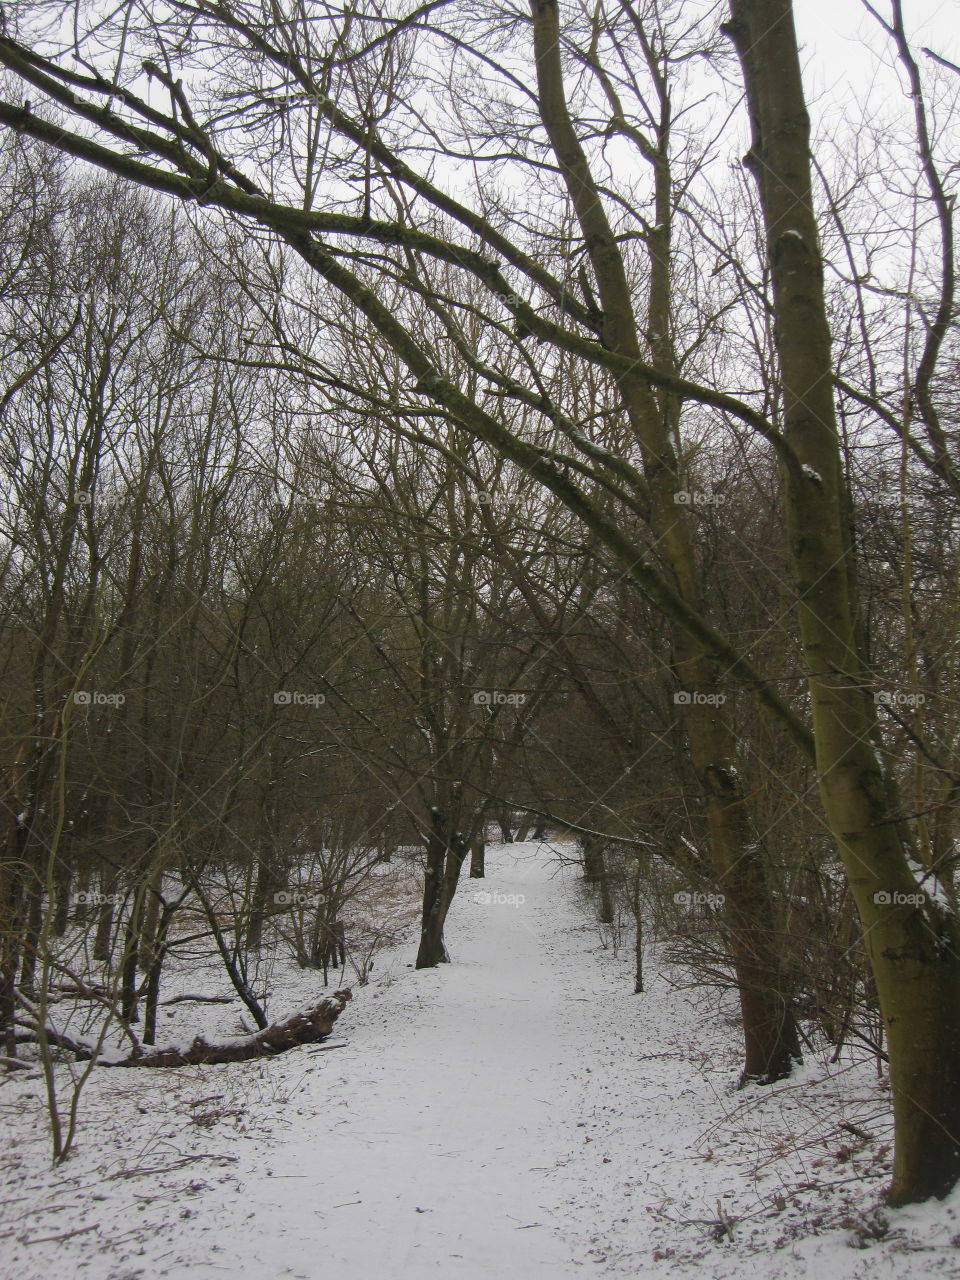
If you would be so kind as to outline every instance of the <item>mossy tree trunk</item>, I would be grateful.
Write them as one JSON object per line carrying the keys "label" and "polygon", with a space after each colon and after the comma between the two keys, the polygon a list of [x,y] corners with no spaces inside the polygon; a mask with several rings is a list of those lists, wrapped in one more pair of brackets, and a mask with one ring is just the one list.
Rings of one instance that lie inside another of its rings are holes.
{"label": "mossy tree trunk", "polygon": [[854,561],[844,516],[847,505],[833,395],[833,373],[822,264],[812,197],[809,129],[791,0],[732,0],[729,28],[743,67],[754,138],[746,162],[758,182],[772,277],[785,432],[795,458],[783,464],[789,540],[797,582],[800,628],[810,694],[820,795],[856,901],[887,1034],[895,1123],[894,1175],[888,1198],[895,1204],[946,1195],[960,1176],[960,930],[954,909],[927,894],[914,875],[890,799],[894,794],[873,745],[875,728],[868,673],[855,628]]}

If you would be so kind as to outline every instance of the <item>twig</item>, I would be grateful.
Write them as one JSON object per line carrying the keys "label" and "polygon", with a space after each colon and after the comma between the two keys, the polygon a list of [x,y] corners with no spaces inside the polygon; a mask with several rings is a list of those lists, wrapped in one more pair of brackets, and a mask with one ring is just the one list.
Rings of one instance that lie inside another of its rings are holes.
{"label": "twig", "polygon": [[28,1239],[22,1236],[20,1237],[18,1242],[25,1245],[30,1245],[39,1243],[61,1241],[69,1239],[75,1236],[99,1229],[99,1223],[94,1223],[87,1226],[78,1228],[68,1232],[42,1237],[37,1237],[33,1239]]}

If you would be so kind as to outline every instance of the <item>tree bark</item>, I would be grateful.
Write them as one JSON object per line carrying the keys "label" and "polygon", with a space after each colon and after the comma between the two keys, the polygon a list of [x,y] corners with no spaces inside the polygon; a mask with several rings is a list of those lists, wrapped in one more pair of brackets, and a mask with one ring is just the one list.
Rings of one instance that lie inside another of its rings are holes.
{"label": "tree bark", "polygon": [[444,819],[439,810],[434,809],[431,814],[431,826],[427,838],[427,863],[425,873],[421,920],[421,936],[415,968],[432,967],[449,959],[443,940],[443,884],[447,845]]}
{"label": "tree bark", "polygon": [[960,1176],[960,930],[955,912],[923,892],[913,873],[889,800],[892,793],[872,744],[875,719],[867,692],[871,680],[856,640],[854,609],[854,560],[844,516],[847,503],[833,397],[833,369],[819,243],[812,194],[808,120],[791,0],[731,0],[731,21],[726,29],[736,46],[743,70],[754,137],[746,162],[759,186],[773,286],[776,340],[782,385],[785,433],[797,459],[794,465],[783,464],[789,540],[797,581],[800,629],[812,708],[820,795],[847,873],[862,925],[887,1035],[895,1122],[894,1176],[888,1197],[894,1205],[947,1194]]}
{"label": "tree bark", "polygon": [[[309,1009],[298,1013],[280,1023],[268,1026],[251,1035],[214,1045],[198,1035],[187,1049],[173,1048],[144,1050],[142,1046],[123,1058],[97,1057],[98,1065],[117,1067],[176,1067],[236,1062],[271,1056],[295,1047],[322,1041],[331,1033],[334,1024],[352,996],[350,989],[342,989]],[[96,1053],[91,1047],[48,1028],[46,1036],[49,1043],[72,1052],[79,1060],[90,1060]]]}
{"label": "tree bark", "polygon": [[114,907],[119,878],[117,871],[113,866],[104,866],[99,877],[100,893],[101,898],[97,915],[97,925],[94,943],[94,958],[101,961],[110,960],[113,939]]}
{"label": "tree bark", "polygon": [[[772,924],[776,917],[760,854],[734,764],[737,743],[723,706],[719,664],[689,632],[674,631],[674,664],[681,690],[688,696],[680,712],[706,808],[715,881],[723,897],[743,1020],[744,1059],[741,1081],[768,1082],[788,1076],[801,1052]],[[568,110],[564,88],[557,0],[531,0],[540,116],[565,182],[587,249],[603,310],[603,345],[631,361],[630,368],[617,378],[630,424],[640,447],[649,493],[650,523],[674,590],[692,612],[703,612],[689,520],[677,497],[683,486],[673,441],[677,409],[668,396],[659,404],[648,381],[638,371],[643,362],[633,301],[623,256]],[[665,281],[670,247],[661,237],[652,258],[654,284]],[[667,157],[662,154],[656,195],[664,199],[663,165]],[[650,300],[652,313],[666,305],[654,287]],[[656,357],[662,362],[670,353],[662,343]]]}

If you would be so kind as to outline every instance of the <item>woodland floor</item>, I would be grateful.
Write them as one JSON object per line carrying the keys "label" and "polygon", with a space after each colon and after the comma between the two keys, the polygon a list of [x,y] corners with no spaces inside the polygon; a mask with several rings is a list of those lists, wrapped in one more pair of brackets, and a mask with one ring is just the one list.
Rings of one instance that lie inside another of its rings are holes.
{"label": "woodland floor", "polygon": [[[96,1070],[81,1100],[81,1130],[75,1154],[59,1169],[51,1169],[39,1080],[14,1077],[0,1089],[0,1121],[8,1135],[0,1161],[0,1276],[29,1280],[52,1275],[107,1280],[155,1277],[380,1280],[691,1276],[797,1278],[960,1276],[960,1198],[909,1210],[875,1212],[889,1171],[889,1119],[885,1091],[871,1063],[811,1057],[792,1080],[771,1088],[737,1091],[737,1034],[730,997],[696,992],[650,948],[646,993],[633,995],[630,946],[617,954],[583,907],[581,882],[548,845],[490,846],[485,881],[463,881],[447,927],[453,963],[425,972],[411,968],[416,940],[382,958],[341,1018],[329,1049],[296,1049],[269,1061],[176,1070]],[[289,995],[278,1015],[317,995],[316,975],[291,969]],[[182,976],[183,990],[215,990],[224,984],[213,971]],[[178,1019],[223,1018],[222,1006],[180,1006]],[[870,1139],[853,1137],[841,1124],[851,1123]]]}

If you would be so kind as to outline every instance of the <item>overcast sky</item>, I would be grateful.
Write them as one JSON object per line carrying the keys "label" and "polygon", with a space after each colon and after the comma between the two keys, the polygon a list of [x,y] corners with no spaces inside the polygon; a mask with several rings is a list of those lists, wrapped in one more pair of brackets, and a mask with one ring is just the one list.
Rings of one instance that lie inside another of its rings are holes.
{"label": "overcast sky", "polygon": [[[883,47],[883,37],[875,21],[866,11],[861,0],[794,0],[795,15],[803,50],[808,95],[812,97],[824,91],[861,96],[875,69],[876,63],[863,44],[867,38],[875,49]],[[920,51],[923,45],[960,64],[960,0],[904,0],[905,23],[920,62],[928,61]],[[872,0],[877,11],[886,17],[891,13],[890,0]]]}

